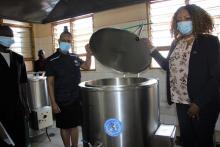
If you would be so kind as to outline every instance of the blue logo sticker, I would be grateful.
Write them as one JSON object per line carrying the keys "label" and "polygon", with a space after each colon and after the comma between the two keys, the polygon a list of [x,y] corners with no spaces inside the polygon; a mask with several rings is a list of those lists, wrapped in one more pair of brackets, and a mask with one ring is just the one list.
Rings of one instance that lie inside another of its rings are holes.
{"label": "blue logo sticker", "polygon": [[104,127],[105,133],[109,135],[109,136],[116,137],[120,135],[122,133],[123,127],[122,123],[117,119],[112,118],[107,120],[106,120],[104,124]]}

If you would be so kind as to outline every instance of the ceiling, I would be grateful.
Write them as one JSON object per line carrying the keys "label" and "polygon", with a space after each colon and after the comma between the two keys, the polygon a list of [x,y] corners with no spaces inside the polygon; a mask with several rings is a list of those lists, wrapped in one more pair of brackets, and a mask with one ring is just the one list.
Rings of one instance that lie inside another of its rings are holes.
{"label": "ceiling", "polygon": [[20,21],[34,23],[47,23],[64,19],[78,16],[105,10],[124,6],[140,3],[147,1],[145,0],[1,0],[0,9],[0,18]]}

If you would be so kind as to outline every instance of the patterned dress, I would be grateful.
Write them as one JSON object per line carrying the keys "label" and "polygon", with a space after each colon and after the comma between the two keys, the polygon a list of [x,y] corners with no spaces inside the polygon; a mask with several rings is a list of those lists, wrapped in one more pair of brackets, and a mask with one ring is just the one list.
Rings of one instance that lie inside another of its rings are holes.
{"label": "patterned dress", "polygon": [[187,87],[187,83],[189,64],[190,54],[191,52],[194,39],[189,42],[188,40],[184,39],[183,39],[179,41],[170,57],[169,68],[170,66],[170,87],[171,97],[171,101],[175,103],[188,104],[190,104],[190,99],[188,95]]}

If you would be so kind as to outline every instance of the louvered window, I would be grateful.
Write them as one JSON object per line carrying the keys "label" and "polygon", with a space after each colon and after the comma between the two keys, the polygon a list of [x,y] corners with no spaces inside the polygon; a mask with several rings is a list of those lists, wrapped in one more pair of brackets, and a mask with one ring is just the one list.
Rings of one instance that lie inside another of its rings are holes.
{"label": "louvered window", "polygon": [[[85,45],[88,43],[91,36],[93,32],[93,17],[91,16],[85,16],[87,17],[75,18],[71,19],[55,23],[54,22],[53,29],[53,39],[54,49],[58,48],[58,40],[61,33],[63,32],[64,26],[67,26],[73,37],[72,43],[72,47],[71,51],[75,53],[81,58],[84,60],[85,60],[86,56]],[[90,69],[94,70],[95,68],[95,60],[93,56]]]}
{"label": "louvered window", "polygon": [[24,58],[32,58],[31,41],[31,37],[30,39],[31,34],[30,33],[30,29],[28,28],[12,27],[11,26],[12,30],[13,30],[15,43],[11,46],[12,50],[24,56]]}
{"label": "louvered window", "polygon": [[[161,52],[164,57],[166,57],[168,53],[169,47],[173,39],[172,37],[171,39],[170,29],[170,25],[172,17],[176,10],[180,7],[184,5],[186,0],[151,0],[150,5],[150,15],[149,13],[151,23],[152,23],[150,27],[151,33],[151,38],[154,45],[158,47],[159,51]],[[189,0],[190,5],[191,4],[195,4],[201,7],[207,11],[213,18],[215,23],[215,29],[213,33],[214,35],[218,35],[219,38],[220,36],[220,1],[218,0]],[[153,58],[152,64],[151,68],[159,68],[159,66]]]}

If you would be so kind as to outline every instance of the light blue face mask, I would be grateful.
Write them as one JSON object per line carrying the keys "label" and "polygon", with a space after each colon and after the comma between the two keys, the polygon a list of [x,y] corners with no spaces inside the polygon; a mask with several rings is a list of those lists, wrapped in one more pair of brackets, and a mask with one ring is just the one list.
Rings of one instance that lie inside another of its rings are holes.
{"label": "light blue face mask", "polygon": [[182,22],[178,22],[177,25],[177,30],[183,35],[190,35],[192,32],[192,27],[193,29],[192,25],[192,21],[180,21]]}
{"label": "light blue face mask", "polygon": [[71,48],[71,44],[67,42],[60,42],[59,45],[59,47],[63,53],[68,53],[69,49]]}
{"label": "light blue face mask", "polygon": [[14,41],[13,37],[0,36],[0,44],[4,46],[9,48],[14,42]]}

